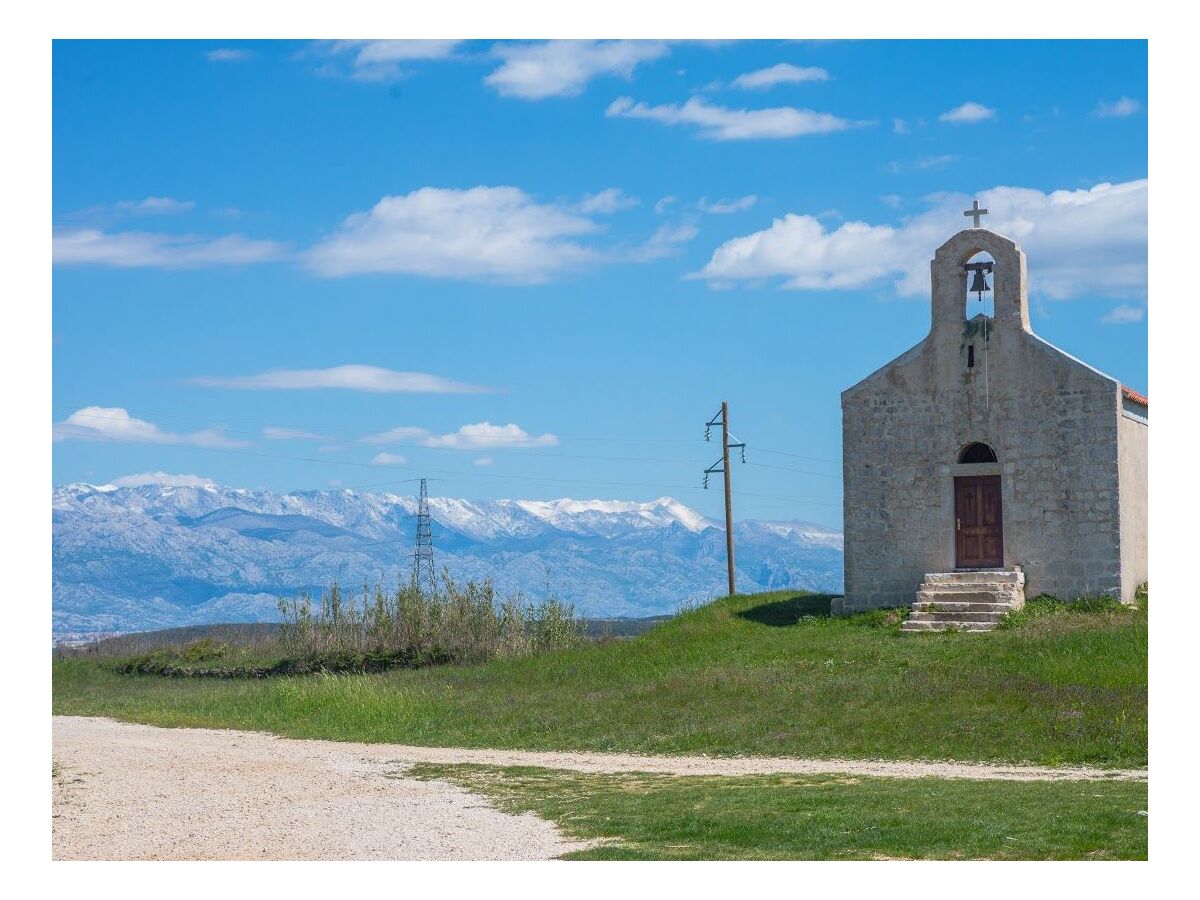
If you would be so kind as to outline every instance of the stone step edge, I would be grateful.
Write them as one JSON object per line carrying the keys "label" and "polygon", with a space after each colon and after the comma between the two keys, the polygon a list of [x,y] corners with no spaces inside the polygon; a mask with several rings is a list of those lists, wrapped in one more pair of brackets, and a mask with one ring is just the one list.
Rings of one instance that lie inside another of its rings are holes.
{"label": "stone step edge", "polygon": [[961,614],[975,612],[982,614],[997,614],[1004,615],[1016,610],[1012,607],[1004,605],[964,604],[914,604],[911,608],[912,613],[935,614],[939,612]]}
{"label": "stone step edge", "polygon": [[995,629],[997,622],[949,622],[931,621],[929,622],[915,622],[911,623],[907,622],[900,628],[901,632],[913,633],[918,632],[943,631],[952,628],[959,631],[991,631]]}

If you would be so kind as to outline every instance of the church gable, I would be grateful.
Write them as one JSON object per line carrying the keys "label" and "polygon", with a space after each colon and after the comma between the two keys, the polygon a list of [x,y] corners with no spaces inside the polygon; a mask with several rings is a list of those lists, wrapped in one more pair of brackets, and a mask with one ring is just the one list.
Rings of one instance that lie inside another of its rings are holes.
{"label": "church gable", "polygon": [[[1087,593],[1131,594],[1129,559],[1144,570],[1144,554],[1129,553],[1131,528],[1120,517],[1125,502],[1144,489],[1145,398],[1129,396],[1115,380],[1039,338],[1030,327],[1025,256],[1015,241],[977,226],[959,232],[939,247],[931,263],[931,326],[923,341],[842,393],[847,610],[912,603],[917,584],[941,584],[922,580],[927,574],[982,567],[1019,567],[1035,588],[1067,598]],[[1141,426],[1140,435],[1119,423]]]}

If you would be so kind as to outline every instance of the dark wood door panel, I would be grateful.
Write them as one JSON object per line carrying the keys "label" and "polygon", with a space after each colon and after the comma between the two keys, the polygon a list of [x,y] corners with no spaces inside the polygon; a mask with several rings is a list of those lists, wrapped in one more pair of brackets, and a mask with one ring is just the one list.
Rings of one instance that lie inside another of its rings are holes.
{"label": "dark wood door panel", "polygon": [[993,567],[1003,565],[1002,507],[999,476],[967,476],[954,478],[955,502],[956,566],[963,568]]}

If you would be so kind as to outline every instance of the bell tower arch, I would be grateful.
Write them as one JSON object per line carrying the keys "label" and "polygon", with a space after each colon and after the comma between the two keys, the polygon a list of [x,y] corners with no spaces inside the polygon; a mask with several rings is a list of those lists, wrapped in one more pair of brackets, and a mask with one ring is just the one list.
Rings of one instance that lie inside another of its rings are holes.
{"label": "bell tower arch", "polygon": [[[1025,255],[1014,241],[981,227],[963,229],[947,241],[938,249],[931,263],[932,303],[932,332],[937,333],[960,333],[966,317],[965,304],[969,284],[979,275],[989,280],[994,299],[994,323],[997,328],[1016,328],[1031,333],[1028,305],[1026,264]],[[992,259],[992,272],[986,273],[966,269],[968,261],[980,253],[987,253]]]}

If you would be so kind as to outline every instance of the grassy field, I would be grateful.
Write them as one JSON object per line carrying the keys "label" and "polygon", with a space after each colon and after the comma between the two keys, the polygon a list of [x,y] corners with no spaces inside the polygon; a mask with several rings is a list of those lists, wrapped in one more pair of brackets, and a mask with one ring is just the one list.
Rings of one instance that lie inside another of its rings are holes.
{"label": "grassy field", "polygon": [[444,667],[378,674],[237,680],[181,679],[117,674],[93,659],[61,659],[54,662],[54,712],[106,716],[152,724],[257,729],[290,736],[451,746],[911,759],[916,758],[1134,766],[1147,763],[1147,632],[1145,611],[1032,602],[1011,628],[987,634],[900,635],[898,614],[880,611],[847,618],[828,618],[829,597],[783,592],[728,598],[679,616],[636,638],[469,667]]}
{"label": "grassy field", "polygon": [[819,776],[683,777],[641,774],[595,775],[527,768],[421,765],[413,771],[419,777],[450,781],[491,798],[501,809],[515,813],[533,812],[557,823],[569,837],[604,841],[597,847],[567,855],[569,859],[701,860],[890,859],[1145,859],[1147,855],[1147,784],[1124,782],[977,782],[924,779],[906,780]]}

